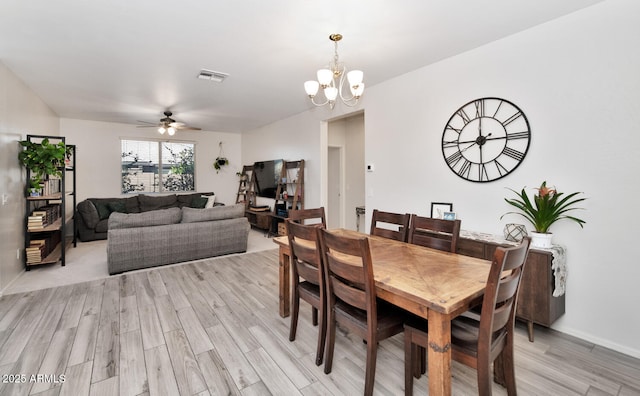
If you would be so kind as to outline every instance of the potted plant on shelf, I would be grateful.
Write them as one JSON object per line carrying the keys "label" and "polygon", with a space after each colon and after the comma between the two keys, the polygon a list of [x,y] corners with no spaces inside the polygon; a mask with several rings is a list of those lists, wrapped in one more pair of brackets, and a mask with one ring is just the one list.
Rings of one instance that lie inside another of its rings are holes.
{"label": "potted plant on shelf", "polygon": [[552,246],[551,241],[552,234],[549,232],[549,228],[557,221],[564,219],[575,221],[582,227],[586,222],[576,217],[567,214],[567,212],[583,208],[573,207],[578,203],[585,200],[587,198],[576,197],[582,192],[575,192],[565,196],[564,193],[557,192],[556,188],[548,188],[545,180],[537,190],[537,194],[534,194],[533,199],[529,198],[524,188],[520,192],[510,189],[519,197],[512,199],[504,198],[507,203],[521,211],[519,212],[508,212],[501,216],[501,218],[509,214],[516,214],[522,216],[532,224],[535,230],[532,234],[532,247],[537,247],[548,248]]}
{"label": "potted plant on shelf", "polygon": [[39,191],[40,184],[50,176],[61,177],[66,158],[71,154],[71,148],[66,146],[64,142],[59,142],[55,144],[51,143],[46,137],[41,142],[37,142],[26,140],[19,142],[23,149],[17,156],[22,165],[29,169],[31,173],[30,186],[29,190],[31,194],[35,194],[38,189]]}

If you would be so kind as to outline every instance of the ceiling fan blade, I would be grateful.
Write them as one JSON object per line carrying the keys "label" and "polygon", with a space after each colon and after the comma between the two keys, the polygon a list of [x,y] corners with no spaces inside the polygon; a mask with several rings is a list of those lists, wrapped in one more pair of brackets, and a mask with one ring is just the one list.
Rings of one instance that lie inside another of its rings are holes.
{"label": "ceiling fan blade", "polygon": [[185,126],[181,126],[177,127],[177,129],[182,130],[201,130],[201,128],[188,126],[184,125]]}
{"label": "ceiling fan blade", "polygon": [[139,125],[135,127],[139,128],[157,128],[160,126],[156,125]]}

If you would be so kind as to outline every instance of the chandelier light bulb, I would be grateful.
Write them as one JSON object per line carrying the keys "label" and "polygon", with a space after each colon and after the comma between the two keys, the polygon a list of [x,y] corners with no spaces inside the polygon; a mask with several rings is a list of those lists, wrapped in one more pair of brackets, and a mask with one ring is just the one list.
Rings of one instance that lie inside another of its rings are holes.
{"label": "chandelier light bulb", "polygon": [[308,96],[312,98],[316,95],[319,89],[319,85],[318,81],[310,80],[311,81],[306,81],[304,84],[305,90]]}
{"label": "chandelier light bulb", "polygon": [[331,70],[327,69],[321,69],[317,71],[317,76],[319,84],[324,88],[325,87],[329,86],[333,80],[333,73]]}
{"label": "chandelier light bulb", "polygon": [[347,76],[348,80],[351,87],[354,87],[359,85],[362,84],[363,78],[363,72],[360,70],[353,70],[349,72],[348,71]]}
{"label": "chandelier light bulb", "polygon": [[165,127],[162,126],[158,128],[158,132],[161,134],[164,134],[166,131]]}
{"label": "chandelier light bulb", "polygon": [[169,127],[167,130],[169,136],[173,136],[175,134],[176,130],[174,127]]}
{"label": "chandelier light bulb", "polygon": [[338,94],[338,89],[334,87],[328,87],[324,89],[324,93],[326,97],[330,102],[335,100]]}
{"label": "chandelier light bulb", "polygon": [[365,87],[365,85],[364,83],[360,83],[359,85],[349,87],[354,98],[359,98],[361,97]]}

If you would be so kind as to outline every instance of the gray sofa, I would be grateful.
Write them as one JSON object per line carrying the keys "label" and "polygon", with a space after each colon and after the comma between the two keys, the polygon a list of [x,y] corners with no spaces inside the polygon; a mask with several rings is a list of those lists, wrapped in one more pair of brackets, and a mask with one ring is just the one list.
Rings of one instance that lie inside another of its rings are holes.
{"label": "gray sofa", "polygon": [[250,226],[244,214],[244,205],[238,204],[202,209],[197,209],[188,207],[163,209],[141,213],[130,214],[115,212],[109,216],[107,250],[108,270],[110,274],[114,274],[132,270],[206,258],[221,255],[246,251]]}
{"label": "gray sofa", "polygon": [[77,204],[77,208],[75,222],[77,235],[82,242],[105,239],[107,238],[108,224],[108,220],[111,214],[115,212],[122,213],[138,213],[161,209],[189,207],[199,208],[203,208],[207,200],[202,198],[204,196],[213,196],[213,192],[206,192],[204,193],[193,193],[158,195],[149,195],[141,194],[129,197],[121,198],[91,198],[84,200]]}

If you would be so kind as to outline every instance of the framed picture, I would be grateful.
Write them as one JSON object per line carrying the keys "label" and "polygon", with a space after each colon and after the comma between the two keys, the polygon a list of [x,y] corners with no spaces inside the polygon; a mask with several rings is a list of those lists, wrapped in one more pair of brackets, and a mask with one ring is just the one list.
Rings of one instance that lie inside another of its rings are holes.
{"label": "framed picture", "polygon": [[452,212],[453,210],[453,203],[433,202],[431,204],[431,218],[436,218],[440,219],[444,218],[444,213],[447,212]]}
{"label": "framed picture", "polygon": [[450,220],[452,221],[456,219],[456,213],[454,212],[444,212],[443,217],[444,220]]}

